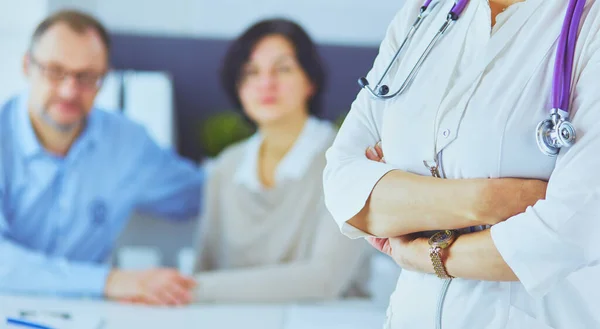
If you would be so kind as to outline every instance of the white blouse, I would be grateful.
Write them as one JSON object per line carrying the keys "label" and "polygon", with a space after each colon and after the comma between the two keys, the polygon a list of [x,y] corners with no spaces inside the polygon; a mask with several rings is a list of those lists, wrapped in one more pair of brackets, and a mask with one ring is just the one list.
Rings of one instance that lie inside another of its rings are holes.
{"label": "white blouse", "polygon": [[[288,180],[295,180],[302,179],[313,162],[313,159],[325,148],[329,147],[330,140],[336,133],[335,128],[327,121],[310,116],[306,121],[300,134],[292,147],[280,162],[277,167],[275,174],[275,185],[281,184]],[[258,131],[245,142],[245,150],[243,159],[238,168],[233,179],[236,183],[246,187],[253,191],[258,192],[265,190],[258,175],[258,168],[260,148],[263,142],[263,138]]]}
{"label": "white blouse", "polygon": [[[444,311],[444,328],[528,329],[545,328],[600,328],[598,313],[600,286],[589,274],[574,276],[577,271],[587,268],[585,273],[599,272],[600,250],[596,238],[600,233],[600,176],[592,170],[600,167],[600,6],[595,0],[588,0],[576,48],[570,115],[579,135],[576,144],[553,158],[543,155],[538,149],[535,139],[536,125],[548,116],[551,105],[552,78],[556,48],[568,1],[546,0],[528,0],[512,6],[498,17],[498,23],[491,30],[491,11],[487,0],[471,0],[463,15],[435,48],[406,93],[388,101],[375,100],[365,91],[361,91],[328,154],[324,182],[327,206],[345,234],[354,238],[366,235],[345,222],[361,210],[376,183],[389,171],[399,169],[423,175],[431,175],[422,161],[432,161],[437,153],[445,176],[450,179],[515,177],[549,179],[546,199],[491,229],[493,241],[504,259],[521,281],[512,283],[454,279],[447,296]],[[433,275],[403,271],[390,301],[388,328],[433,328],[442,281]],[[445,20],[454,1],[443,1],[424,23],[407,49],[394,66],[386,82],[392,92],[400,86],[433,36]],[[422,1],[409,0],[391,24],[374,65],[367,77],[373,83],[378,81],[417,15]],[[365,149],[381,140],[387,164],[377,163],[364,159]]]}

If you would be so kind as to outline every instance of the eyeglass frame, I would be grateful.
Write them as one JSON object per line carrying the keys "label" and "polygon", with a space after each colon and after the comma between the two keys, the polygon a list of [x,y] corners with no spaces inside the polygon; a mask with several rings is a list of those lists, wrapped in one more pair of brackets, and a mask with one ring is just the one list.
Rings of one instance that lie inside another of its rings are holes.
{"label": "eyeglass frame", "polygon": [[[58,83],[64,81],[67,77],[72,76],[79,87],[88,90],[96,91],[100,89],[103,83],[107,73],[106,71],[102,73],[98,73],[87,71],[78,72],[74,71],[65,70],[59,67],[58,68],[54,68],[47,64],[41,62],[30,52],[28,56],[29,62],[38,68],[43,76],[50,81],[54,83]],[[87,73],[91,76],[89,82],[84,81]]]}

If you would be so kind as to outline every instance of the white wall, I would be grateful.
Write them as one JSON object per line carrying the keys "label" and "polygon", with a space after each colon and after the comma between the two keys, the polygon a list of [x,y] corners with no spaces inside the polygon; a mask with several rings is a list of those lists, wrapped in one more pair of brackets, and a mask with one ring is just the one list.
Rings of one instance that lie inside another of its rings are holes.
{"label": "white wall", "polygon": [[22,74],[22,57],[26,50],[29,42],[30,37],[35,27],[39,22],[47,13],[47,0],[0,0],[0,104],[4,102],[6,99],[22,89],[25,85],[25,81]]}
{"label": "white wall", "polygon": [[349,45],[378,45],[381,40],[390,21],[402,5],[404,0],[221,0],[126,0],[49,0],[51,10],[62,8],[66,6],[84,9],[97,16],[113,31],[130,32],[141,34],[148,34],[226,38],[237,36],[242,30],[257,20],[268,17],[283,16],[294,19],[303,25],[318,42]]}

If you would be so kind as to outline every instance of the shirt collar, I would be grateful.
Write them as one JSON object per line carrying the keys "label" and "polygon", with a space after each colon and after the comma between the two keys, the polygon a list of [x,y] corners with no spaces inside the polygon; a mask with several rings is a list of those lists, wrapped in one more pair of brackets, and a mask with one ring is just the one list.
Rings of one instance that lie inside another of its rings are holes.
{"label": "shirt collar", "polygon": [[497,15],[496,19],[496,23],[492,29],[492,33],[495,33],[497,31],[508,21],[511,16],[513,16],[516,11],[523,6],[524,2],[518,2],[513,4],[508,7],[502,12]]}
{"label": "shirt collar", "polygon": [[[287,180],[298,180],[302,178],[310,166],[315,156],[325,148],[335,133],[332,124],[318,119],[314,117],[309,117],[304,126],[302,131],[292,147],[280,162],[276,170],[275,179],[275,185]],[[236,183],[243,185],[252,190],[257,191],[264,189],[258,177],[258,162],[259,152],[263,139],[259,132],[248,139],[245,145],[246,151],[234,178]]]}
{"label": "shirt collar", "polygon": [[[24,156],[28,160],[46,152],[36,135],[29,115],[28,101],[29,97],[29,92],[25,92],[17,97],[16,102],[16,119],[15,127],[18,127],[17,134],[19,138]],[[92,109],[88,117],[85,129],[73,144],[69,152],[69,156],[73,153],[78,153],[81,149],[95,146],[102,136],[101,131],[101,123],[99,109]]]}

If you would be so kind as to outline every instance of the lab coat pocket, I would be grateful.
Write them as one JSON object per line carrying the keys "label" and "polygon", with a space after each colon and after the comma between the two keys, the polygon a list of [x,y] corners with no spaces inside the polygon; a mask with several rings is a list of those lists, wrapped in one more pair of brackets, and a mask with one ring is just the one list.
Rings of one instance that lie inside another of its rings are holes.
{"label": "lab coat pocket", "polygon": [[504,329],[556,329],[539,320],[532,317],[523,311],[511,305],[509,312],[509,316],[508,320],[507,325]]}

